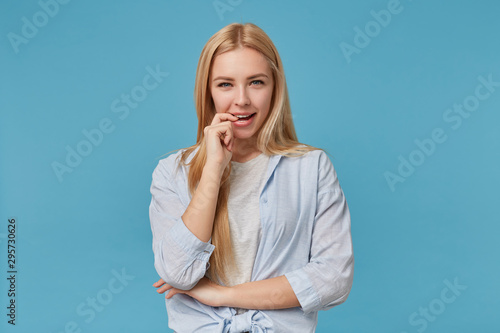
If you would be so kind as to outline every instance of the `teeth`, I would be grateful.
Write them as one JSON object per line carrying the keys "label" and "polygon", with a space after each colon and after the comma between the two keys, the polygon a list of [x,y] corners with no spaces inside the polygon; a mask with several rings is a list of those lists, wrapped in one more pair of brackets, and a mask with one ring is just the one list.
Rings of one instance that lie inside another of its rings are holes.
{"label": "teeth", "polygon": [[241,115],[236,115],[236,117],[240,118],[238,119],[247,118],[251,116],[252,115],[245,115],[247,116]]}

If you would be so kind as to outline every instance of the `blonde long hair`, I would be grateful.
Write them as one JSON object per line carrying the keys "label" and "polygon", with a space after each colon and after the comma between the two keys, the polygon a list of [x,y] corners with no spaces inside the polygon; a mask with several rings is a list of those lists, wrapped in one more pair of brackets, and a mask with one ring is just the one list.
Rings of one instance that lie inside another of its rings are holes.
{"label": "blonde long hair", "polygon": [[[267,155],[301,156],[309,151],[321,149],[298,142],[293,122],[283,67],[278,51],[271,40],[263,30],[251,23],[242,24],[234,23],[226,26],[212,36],[202,50],[197,67],[194,96],[198,122],[197,140],[195,145],[188,147],[181,155],[180,163],[189,167],[188,182],[190,193],[193,195],[200,180],[207,157],[204,139],[204,128],[210,125],[216,112],[210,91],[209,77],[214,59],[220,54],[243,47],[251,48],[260,52],[266,59],[272,71],[274,80],[273,96],[271,102],[269,114],[258,133],[257,144],[258,149]],[[217,282],[227,284],[227,269],[234,268],[234,259],[230,234],[227,205],[229,194],[229,177],[231,170],[231,163],[229,163],[222,175],[214,219],[214,223],[211,240],[215,248],[211,256],[209,268],[207,274],[210,279]],[[199,149],[189,163],[185,163],[187,159],[198,147]]]}

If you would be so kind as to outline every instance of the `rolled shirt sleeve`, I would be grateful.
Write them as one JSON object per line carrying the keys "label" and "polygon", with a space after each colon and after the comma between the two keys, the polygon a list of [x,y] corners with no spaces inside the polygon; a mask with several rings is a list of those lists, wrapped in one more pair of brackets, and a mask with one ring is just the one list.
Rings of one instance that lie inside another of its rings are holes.
{"label": "rolled shirt sleeve", "polygon": [[309,263],[303,267],[285,274],[301,305],[304,312],[308,313],[312,311],[327,310],[342,303],[347,299],[352,286],[354,261],[350,225],[350,215],[347,203],[337,178],[333,165],[326,154],[322,152],[320,156],[318,178],[318,185],[317,204],[313,229]]}
{"label": "rolled shirt sleeve", "polygon": [[209,264],[208,262],[215,246],[200,240],[187,228],[181,218],[187,207],[186,200],[181,200],[182,193],[186,198],[188,189],[175,187],[176,181],[172,176],[175,166],[175,154],[159,162],[153,173],[152,178],[151,190],[152,198],[149,209],[149,214],[153,237],[154,266],[159,276],[167,283],[178,289],[189,290],[193,288],[200,279],[204,276]]}

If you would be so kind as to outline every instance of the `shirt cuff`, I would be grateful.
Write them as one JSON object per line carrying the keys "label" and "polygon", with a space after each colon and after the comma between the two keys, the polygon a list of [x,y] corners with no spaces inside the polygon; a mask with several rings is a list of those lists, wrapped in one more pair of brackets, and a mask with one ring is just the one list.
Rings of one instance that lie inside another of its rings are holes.
{"label": "shirt cuff", "polygon": [[215,247],[213,244],[203,242],[194,235],[186,226],[180,217],[178,220],[170,230],[169,234],[171,238],[180,248],[184,250],[186,254],[196,259],[208,262],[209,259]]}
{"label": "shirt cuff", "polygon": [[294,271],[284,274],[290,284],[303,310],[306,314],[320,307],[321,307],[321,302],[319,297],[304,269],[301,268]]}

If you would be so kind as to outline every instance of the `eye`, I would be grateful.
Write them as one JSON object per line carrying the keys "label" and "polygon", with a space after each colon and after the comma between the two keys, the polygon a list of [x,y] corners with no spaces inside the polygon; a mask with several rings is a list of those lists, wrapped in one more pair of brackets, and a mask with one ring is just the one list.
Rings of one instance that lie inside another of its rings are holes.
{"label": "eye", "polygon": [[262,85],[265,83],[261,80],[255,80],[251,82],[251,84],[258,85]]}
{"label": "eye", "polygon": [[222,88],[230,87],[231,85],[231,84],[227,82],[223,82],[219,84],[218,83],[218,87],[224,87]]}

